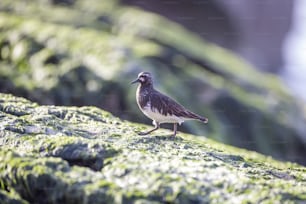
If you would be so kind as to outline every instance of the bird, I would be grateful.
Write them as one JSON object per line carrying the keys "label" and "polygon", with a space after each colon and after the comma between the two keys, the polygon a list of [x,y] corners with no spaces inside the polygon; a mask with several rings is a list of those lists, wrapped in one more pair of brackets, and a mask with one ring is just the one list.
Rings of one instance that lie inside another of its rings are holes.
{"label": "bird", "polygon": [[199,115],[192,112],[177,102],[173,99],[160,92],[154,88],[153,84],[153,80],[152,76],[150,72],[140,72],[136,80],[132,81],[131,84],[139,83],[137,88],[136,95],[136,99],[138,106],[143,113],[149,118],[153,120],[154,128],[146,132],[139,132],[138,135],[146,135],[160,128],[160,124],[165,123],[173,123],[173,137],[175,137],[177,133],[177,124],[181,125],[185,120],[196,120],[200,121],[204,123],[208,123],[208,118]]}

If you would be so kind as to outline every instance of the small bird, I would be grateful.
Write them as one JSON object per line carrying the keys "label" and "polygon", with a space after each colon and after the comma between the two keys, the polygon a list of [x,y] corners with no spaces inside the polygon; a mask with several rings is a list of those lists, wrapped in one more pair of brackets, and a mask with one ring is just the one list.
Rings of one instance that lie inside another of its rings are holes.
{"label": "small bird", "polygon": [[185,120],[198,120],[204,123],[208,123],[208,119],[192,112],[188,110],[174,100],[167,96],[154,89],[152,75],[148,72],[140,72],[136,80],[132,81],[130,84],[139,83],[136,93],[136,100],[139,107],[142,112],[148,117],[153,120],[153,125],[155,126],[153,129],[146,132],[140,132],[139,135],[146,135],[160,128],[161,123],[174,123],[173,136],[175,136],[177,132],[177,124],[181,125]]}

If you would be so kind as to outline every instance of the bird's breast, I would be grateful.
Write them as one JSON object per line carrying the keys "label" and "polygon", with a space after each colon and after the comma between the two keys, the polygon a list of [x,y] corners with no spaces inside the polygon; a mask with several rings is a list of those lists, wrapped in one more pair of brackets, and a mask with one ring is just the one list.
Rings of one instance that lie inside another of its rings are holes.
{"label": "bird's breast", "polygon": [[144,89],[140,88],[142,87],[140,85],[137,89],[136,94],[136,100],[138,105],[140,109],[143,109],[147,104],[149,100],[148,93],[148,91]]}
{"label": "bird's breast", "polygon": [[141,109],[144,114],[151,119],[156,121],[160,123],[177,123],[182,124],[180,123],[184,122],[184,119],[175,115],[171,115],[169,114],[165,115],[161,113],[164,111],[159,111],[155,108],[151,108],[151,104],[149,102],[146,106]]}

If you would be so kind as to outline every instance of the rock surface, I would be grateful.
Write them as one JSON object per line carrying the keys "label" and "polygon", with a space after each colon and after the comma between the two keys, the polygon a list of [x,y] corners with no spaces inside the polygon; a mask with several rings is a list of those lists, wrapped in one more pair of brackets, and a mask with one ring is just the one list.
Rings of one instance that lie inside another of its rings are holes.
{"label": "rock surface", "polygon": [[[274,0],[258,2],[259,1],[251,1],[245,2],[245,0],[226,1],[222,0],[208,1],[192,1],[186,0],[174,1],[170,3],[166,3],[162,1],[146,0],[144,4],[138,0],[121,0],[124,4],[135,6],[166,17],[172,21],[177,22],[205,39],[224,47],[228,48],[249,61],[259,69],[276,73],[280,73],[284,67],[283,60],[283,47],[287,34],[295,23],[293,17],[294,10],[293,7],[297,7],[294,1],[284,1]],[[276,5],[278,9],[275,9]]]}
{"label": "rock surface", "polygon": [[[232,53],[205,41],[176,24],[156,15],[134,8],[123,6],[114,1],[104,1],[102,5],[98,0],[55,0],[34,0],[30,1],[18,0],[0,0],[0,91],[24,97],[42,104],[77,106],[90,105],[100,107],[122,118],[136,122],[144,121],[144,117],[135,104],[135,88],[126,85],[137,76],[138,71],[148,70],[152,72],[156,80],[156,86],[159,90],[168,94],[193,111],[209,118],[210,122],[207,127],[197,123],[184,123],[182,130],[199,135],[207,135],[216,140],[257,151],[277,158],[306,164],[306,125],[305,110],[287,91],[283,84],[274,75],[265,75],[255,70]],[[152,124],[147,118],[144,122]]]}
{"label": "rock surface", "polygon": [[247,151],[218,143],[206,138],[180,133],[176,138],[172,138],[168,130],[160,130],[149,136],[139,136],[135,133],[149,127],[118,119],[107,112],[94,107],[74,107],[40,106],[25,99],[4,94],[0,94],[0,141],[1,145],[0,156],[0,193],[1,203],[132,203],[145,203],[149,202],[164,203],[273,203],[281,202],[296,203],[306,202],[306,168],[292,163],[282,163],[254,152]]}

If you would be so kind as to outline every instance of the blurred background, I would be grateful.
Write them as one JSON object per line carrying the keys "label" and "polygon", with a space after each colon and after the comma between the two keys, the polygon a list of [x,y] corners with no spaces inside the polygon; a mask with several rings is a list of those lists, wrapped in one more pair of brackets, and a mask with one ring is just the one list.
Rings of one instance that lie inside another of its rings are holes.
{"label": "blurred background", "polygon": [[196,122],[186,122],[179,130],[205,136],[221,142],[245,148],[269,155],[277,159],[296,162],[306,165],[306,90],[306,42],[306,3],[302,0],[264,0],[254,1],[234,0],[230,1],[220,0],[166,0],[162,1],[144,0],[99,1],[94,0],[0,0],[0,92],[9,93],[27,98],[40,104],[74,106],[96,106],[109,111],[122,119],[150,124],[152,122],[143,116],[136,105],[135,96],[136,87],[129,84],[140,71],[150,71],[154,75],[156,88],[172,97],[193,111],[209,118],[210,122],[207,126]]}

